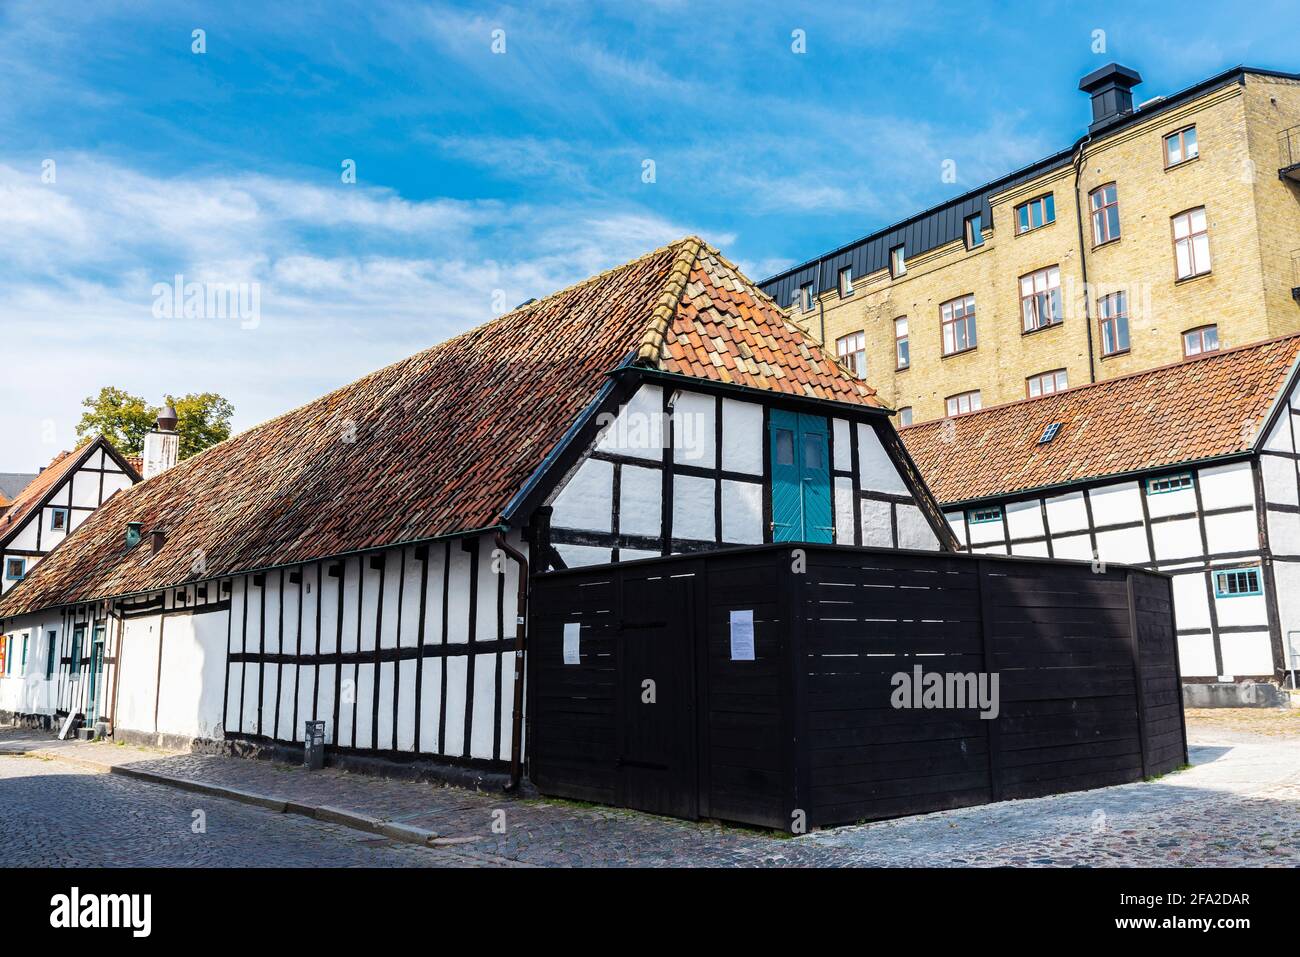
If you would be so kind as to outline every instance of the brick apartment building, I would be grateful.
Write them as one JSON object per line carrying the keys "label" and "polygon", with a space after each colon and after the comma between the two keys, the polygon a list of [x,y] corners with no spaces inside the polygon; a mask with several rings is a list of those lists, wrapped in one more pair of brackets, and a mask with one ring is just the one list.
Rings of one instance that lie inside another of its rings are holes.
{"label": "brick apartment building", "polygon": [[771,278],[760,285],[804,328],[827,344],[898,411],[901,426],[1049,393],[1300,330],[1300,75],[1238,66],[1178,93],[1134,105],[1133,87],[1142,82],[1137,72],[1113,63],[1083,78],[1079,88],[1092,97],[1092,123],[1077,143],[1047,158]]}

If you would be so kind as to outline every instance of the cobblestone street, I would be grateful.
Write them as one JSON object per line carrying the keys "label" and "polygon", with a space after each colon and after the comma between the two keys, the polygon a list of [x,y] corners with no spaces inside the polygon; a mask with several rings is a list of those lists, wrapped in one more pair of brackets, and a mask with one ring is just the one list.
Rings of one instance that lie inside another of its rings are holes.
{"label": "cobblestone street", "polygon": [[[1300,861],[1300,724],[1289,711],[1257,714],[1193,713],[1188,718],[1193,768],[1154,781],[1026,801],[1017,801],[830,830],[794,839],[709,823],[691,824],[625,811],[359,776],[330,769],[312,774],[283,764],[185,754],[176,755],[101,744],[69,744],[8,730],[0,733],[0,795],[6,809],[6,836],[0,848],[0,864],[24,866],[657,866],[1162,866],[1293,866]],[[312,805],[428,835],[430,847],[349,826],[123,776],[122,768],[275,798],[290,810]],[[194,833],[194,811],[202,811],[206,832]]]}

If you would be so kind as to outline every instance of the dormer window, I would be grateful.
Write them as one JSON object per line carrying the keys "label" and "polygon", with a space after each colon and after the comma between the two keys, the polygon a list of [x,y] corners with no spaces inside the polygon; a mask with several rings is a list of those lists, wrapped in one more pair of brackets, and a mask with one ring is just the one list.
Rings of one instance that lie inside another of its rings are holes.
{"label": "dormer window", "polygon": [[906,274],[906,263],[905,250],[903,245],[899,245],[892,248],[889,255],[889,267],[891,278],[897,278]]}
{"label": "dormer window", "polygon": [[838,277],[839,296],[844,299],[853,295],[852,269],[849,265],[839,270]]}

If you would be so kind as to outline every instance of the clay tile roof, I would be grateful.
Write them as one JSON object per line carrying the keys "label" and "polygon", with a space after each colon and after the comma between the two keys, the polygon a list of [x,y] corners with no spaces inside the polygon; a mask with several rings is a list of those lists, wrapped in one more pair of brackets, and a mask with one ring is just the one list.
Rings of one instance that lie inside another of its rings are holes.
{"label": "clay tile roof", "polygon": [[20,527],[25,519],[38,507],[45,496],[84,457],[80,454],[74,454],[68,451],[61,451],[55,455],[51,462],[12,499],[10,506],[0,517],[0,542],[2,542]]}
{"label": "clay tile roof", "polygon": [[[1003,495],[1084,480],[1160,468],[1244,452],[1252,448],[1265,419],[1297,362],[1300,334],[1200,356],[1171,365],[951,418],[932,421],[902,429],[900,435],[937,499],[946,504]],[[1063,425],[1051,443],[1038,444],[1046,428],[1056,421]]]}
{"label": "clay tile roof", "polygon": [[[497,526],[503,511],[598,393],[608,372],[630,362],[668,372],[793,394],[879,407],[875,394],[785,320],[773,302],[714,250],[692,236],[516,310],[216,445],[109,500],[0,602],[0,618],[46,607],[152,590],[176,584]],[[167,545],[156,555],[147,547],[124,549],[126,522],[167,528]],[[192,570],[199,553],[207,571]],[[757,363],[739,351],[743,340]]]}

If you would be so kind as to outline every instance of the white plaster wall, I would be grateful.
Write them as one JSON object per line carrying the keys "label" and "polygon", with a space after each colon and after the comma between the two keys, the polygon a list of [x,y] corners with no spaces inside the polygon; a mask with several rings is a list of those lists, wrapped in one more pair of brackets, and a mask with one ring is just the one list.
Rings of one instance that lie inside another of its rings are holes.
{"label": "white plaster wall", "polygon": [[673,475],[673,513],[672,532],[674,538],[686,538],[713,541],[715,537],[714,516],[714,482],[710,479],[681,475]]}
{"label": "white plaster wall", "polygon": [[1135,481],[1095,487],[1088,493],[1095,527],[1133,522],[1141,522],[1143,518],[1141,495],[1138,483]]}
{"label": "white plaster wall", "polygon": [[[658,538],[662,533],[663,483],[661,470],[627,465],[621,468],[620,483],[620,506],[619,510],[620,532],[624,534],[640,535]],[[584,528],[597,529],[595,524],[579,526]]]}
{"label": "white plaster wall", "polygon": [[[1059,559],[1090,561],[1094,559],[1090,537],[1086,534],[1081,535],[1053,536],[1052,541],[1054,556]],[[1049,514],[1049,524],[1051,519]]]}
{"label": "white plaster wall", "polygon": [[[168,615],[162,638],[162,683],[158,706],[158,732],[219,740],[222,735],[222,696],[225,671],[228,612]],[[124,658],[121,679],[124,684],[134,665],[133,659]],[[141,672],[136,680],[141,687],[154,682],[154,676]],[[134,726],[142,730],[152,730],[152,715],[148,715],[149,724]],[[146,672],[149,656],[142,655]]]}
{"label": "white plaster wall", "polygon": [[1197,474],[1197,480],[1200,484],[1202,501],[1206,509],[1253,505],[1255,496],[1251,467],[1249,461],[1241,461],[1213,467],[1200,469]]}
{"label": "white plaster wall", "polygon": [[1294,460],[1268,455],[1262,455],[1259,460],[1265,489],[1266,498],[1268,502],[1294,506],[1300,503],[1297,490],[1297,474]]}
{"label": "white plaster wall", "polygon": [[1195,488],[1186,488],[1173,491],[1156,493],[1147,495],[1147,505],[1148,513],[1152,519],[1181,515],[1194,515],[1197,509]]}
{"label": "white plaster wall", "polygon": [[659,386],[642,385],[616,415],[612,424],[601,436],[596,445],[599,451],[620,454],[657,461],[662,461],[664,444],[663,391]]}
{"label": "white plaster wall", "polygon": [[1263,595],[1250,595],[1246,596],[1215,597],[1216,616],[1220,627],[1234,627],[1256,625],[1266,628],[1268,623],[1265,599]]}
{"label": "white plaster wall", "polygon": [[1088,526],[1087,510],[1082,491],[1078,491],[1050,497],[1045,500],[1049,526],[1054,536],[1064,532],[1087,530]]}
{"label": "white plaster wall", "polygon": [[898,494],[911,494],[909,490],[880,441],[872,427],[864,423],[857,423],[859,464],[859,485],[863,490],[884,492]]}
{"label": "white plaster wall", "polygon": [[[722,480],[722,535],[724,542],[736,544],[759,544],[763,543],[762,512],[762,486],[756,483]],[[852,540],[852,510],[850,504],[848,526],[849,541]]]}
{"label": "white plaster wall", "polygon": [[1213,640],[1209,634],[1203,635],[1182,635],[1178,637],[1179,660],[1182,677],[1206,677],[1217,676]]}
{"label": "white plaster wall", "polygon": [[613,484],[613,463],[594,459],[584,459],[552,504],[553,510],[551,523],[553,527],[585,529],[604,532],[611,531]]}
{"label": "white plaster wall", "polygon": [[969,522],[969,534],[972,547],[979,545],[986,545],[993,542],[1005,543],[1006,533],[1003,518],[995,521],[977,522]]}
{"label": "white plaster wall", "polygon": [[1009,503],[1004,507],[1004,518],[1011,539],[1040,537],[1046,534],[1042,519],[1041,499],[1033,499],[1024,501]]}
{"label": "white plaster wall", "polygon": [[[118,655],[121,664],[118,681],[117,722],[122,729],[153,733],[158,676],[160,615],[126,619],[121,634]],[[224,665],[224,639],[221,658],[219,662],[216,693],[219,700],[222,690],[222,677],[220,667]],[[220,712],[218,708],[218,724],[220,720]]]}
{"label": "white plaster wall", "polygon": [[940,546],[939,540],[919,507],[901,504],[896,506],[898,530],[898,547],[908,549],[937,550]]}
{"label": "white plaster wall", "polygon": [[716,461],[716,399],[711,396],[682,391],[678,395],[673,412],[674,461],[695,466],[713,468]]}
{"label": "white plaster wall", "polygon": [[852,464],[851,435],[851,426],[849,422],[835,417],[832,421],[833,457],[833,466],[836,471],[850,471]]}
{"label": "white plaster wall", "polygon": [[1173,579],[1176,624],[1179,629],[1186,630],[1210,627],[1209,600],[1204,572],[1199,571],[1194,573],[1175,575]]}
{"label": "white plaster wall", "polygon": [[727,471],[761,476],[764,470],[763,455],[763,408],[758,404],[723,398],[722,403],[723,433],[722,468]]}
{"label": "white plaster wall", "polygon": [[854,543],[854,519],[853,500],[855,493],[852,479],[844,477],[836,477],[834,481],[834,503],[835,537],[837,542],[850,544]]}
{"label": "white plaster wall", "polygon": [[1101,561],[1130,564],[1142,564],[1151,561],[1145,526],[1139,526],[1096,533],[1097,553]]}
{"label": "white plaster wall", "polygon": [[1285,651],[1289,635],[1292,651],[1300,651],[1300,563],[1288,561],[1275,561],[1273,567],[1280,626]]}
{"label": "white plaster wall", "polygon": [[1195,518],[1156,523],[1152,524],[1152,536],[1156,561],[1164,561],[1195,556],[1203,553],[1199,524]]}
{"label": "white plaster wall", "polygon": [[557,544],[553,546],[561,557],[567,567],[572,568],[609,563],[612,559],[612,550],[608,548],[603,548],[581,545]]}
{"label": "white plaster wall", "polygon": [[1243,633],[1220,635],[1221,651],[1225,676],[1254,676],[1273,675],[1274,669],[1270,637],[1267,630],[1255,633]]}
{"label": "white plaster wall", "polygon": [[1259,550],[1258,523],[1254,509],[1248,513],[1244,512],[1224,515],[1207,515],[1204,519],[1208,549],[1210,554],[1220,554]]}
{"label": "white plaster wall", "polygon": [[861,537],[863,546],[890,547],[894,546],[891,507],[890,502],[885,502],[863,499],[860,504]]}

